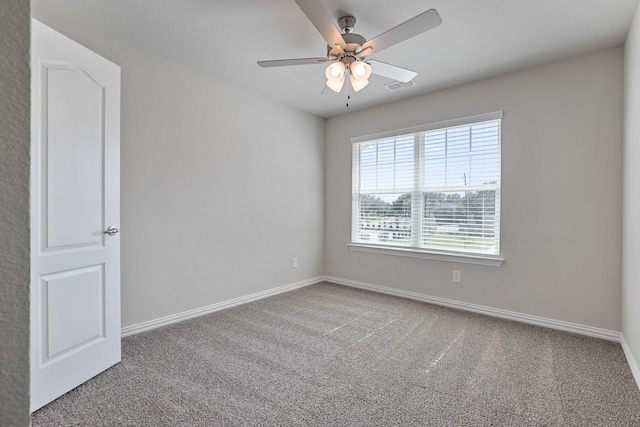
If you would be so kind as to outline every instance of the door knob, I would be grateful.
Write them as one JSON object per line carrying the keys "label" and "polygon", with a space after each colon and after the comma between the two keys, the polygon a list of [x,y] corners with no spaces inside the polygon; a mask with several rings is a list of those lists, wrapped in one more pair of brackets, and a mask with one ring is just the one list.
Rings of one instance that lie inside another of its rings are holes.
{"label": "door knob", "polygon": [[104,233],[109,235],[112,236],[120,232],[119,228],[113,225],[110,225]]}

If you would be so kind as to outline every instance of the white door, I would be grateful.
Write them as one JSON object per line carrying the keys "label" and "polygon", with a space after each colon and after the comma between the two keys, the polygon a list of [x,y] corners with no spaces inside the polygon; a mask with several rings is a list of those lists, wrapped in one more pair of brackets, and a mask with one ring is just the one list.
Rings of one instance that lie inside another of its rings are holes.
{"label": "white door", "polygon": [[[120,238],[116,231],[119,219],[120,68],[36,20],[32,20],[32,58],[31,254],[31,410],[34,411],[120,361]],[[113,235],[105,233],[111,225]]]}

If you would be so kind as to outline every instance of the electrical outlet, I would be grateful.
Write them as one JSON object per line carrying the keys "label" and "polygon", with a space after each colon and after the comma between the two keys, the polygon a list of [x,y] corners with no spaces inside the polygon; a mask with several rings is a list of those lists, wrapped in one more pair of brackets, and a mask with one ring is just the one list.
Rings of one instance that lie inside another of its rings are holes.
{"label": "electrical outlet", "polygon": [[292,260],[292,266],[293,268],[297,268],[298,266],[298,258],[296,257],[295,256]]}
{"label": "electrical outlet", "polygon": [[452,277],[453,282],[460,283],[461,281],[461,272],[456,270],[454,270],[453,273],[453,279]]}

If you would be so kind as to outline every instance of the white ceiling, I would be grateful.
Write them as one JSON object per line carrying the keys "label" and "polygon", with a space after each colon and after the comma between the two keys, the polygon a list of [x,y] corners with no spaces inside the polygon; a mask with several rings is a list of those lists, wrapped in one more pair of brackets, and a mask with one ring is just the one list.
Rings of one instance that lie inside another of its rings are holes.
{"label": "white ceiling", "polygon": [[[351,97],[349,111],[371,106],[563,58],[623,44],[638,0],[322,0],[334,20],[349,13],[358,19],[354,32],[369,39],[428,9],[436,8],[444,21],[440,27],[385,50],[372,58],[417,71],[416,86],[393,92],[383,86],[392,80],[373,75],[368,87]],[[259,60],[325,56],[326,43],[293,0],[32,0],[33,17],[81,26],[249,89],[298,109],[324,117],[331,117],[345,112],[346,94],[320,95],[325,81],[323,65],[270,68],[261,68],[255,62]]]}

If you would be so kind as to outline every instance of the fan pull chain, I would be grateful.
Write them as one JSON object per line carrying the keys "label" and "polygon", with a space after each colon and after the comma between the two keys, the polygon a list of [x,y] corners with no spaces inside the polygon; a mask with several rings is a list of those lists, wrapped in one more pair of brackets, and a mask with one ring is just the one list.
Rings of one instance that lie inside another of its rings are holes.
{"label": "fan pull chain", "polygon": [[[346,82],[347,86],[347,97],[346,108],[350,107],[349,106],[349,102],[350,98],[349,90],[350,86],[349,82]],[[349,73],[349,71],[346,72]],[[345,77],[346,79],[346,76]]]}

